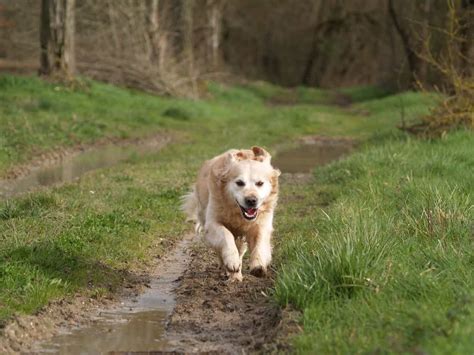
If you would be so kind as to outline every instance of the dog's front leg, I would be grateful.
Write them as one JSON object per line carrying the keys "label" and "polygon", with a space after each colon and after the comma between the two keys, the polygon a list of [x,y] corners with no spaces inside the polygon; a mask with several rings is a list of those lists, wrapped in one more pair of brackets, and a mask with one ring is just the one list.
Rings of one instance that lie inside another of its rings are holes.
{"label": "dog's front leg", "polygon": [[248,241],[250,252],[250,273],[255,276],[260,277],[266,275],[268,267],[271,261],[271,255],[272,251],[271,246],[272,224],[271,218],[261,225],[257,232],[253,235],[249,236]]}
{"label": "dog's front leg", "polygon": [[210,223],[205,229],[205,238],[207,242],[219,255],[220,259],[227,272],[231,273],[229,278],[241,281],[242,277],[241,272],[241,261],[234,237],[228,229],[222,225],[215,223]]}

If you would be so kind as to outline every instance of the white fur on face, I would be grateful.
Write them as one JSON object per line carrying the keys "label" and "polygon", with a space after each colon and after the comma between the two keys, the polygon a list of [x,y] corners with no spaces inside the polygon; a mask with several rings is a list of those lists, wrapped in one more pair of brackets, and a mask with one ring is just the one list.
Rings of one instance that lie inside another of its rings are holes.
{"label": "white fur on face", "polygon": [[[227,190],[231,197],[239,203],[241,207],[246,207],[245,198],[252,197],[252,196],[257,198],[257,209],[262,205],[269,196],[272,190],[271,179],[273,172],[272,166],[267,162],[260,162],[253,160],[241,160],[243,161],[234,162],[230,170],[229,179],[227,185]],[[238,185],[243,182],[243,186]],[[263,183],[260,187],[260,183]]]}

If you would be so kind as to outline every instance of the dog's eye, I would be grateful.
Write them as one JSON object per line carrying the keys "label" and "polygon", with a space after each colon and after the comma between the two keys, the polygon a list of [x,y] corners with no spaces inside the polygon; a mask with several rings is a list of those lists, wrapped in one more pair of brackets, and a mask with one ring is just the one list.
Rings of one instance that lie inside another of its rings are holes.
{"label": "dog's eye", "polygon": [[258,181],[257,183],[256,181],[256,186],[260,187],[263,186],[264,182],[262,181]]}
{"label": "dog's eye", "polygon": [[241,180],[237,180],[236,183],[237,185],[241,187],[245,186],[245,182]]}

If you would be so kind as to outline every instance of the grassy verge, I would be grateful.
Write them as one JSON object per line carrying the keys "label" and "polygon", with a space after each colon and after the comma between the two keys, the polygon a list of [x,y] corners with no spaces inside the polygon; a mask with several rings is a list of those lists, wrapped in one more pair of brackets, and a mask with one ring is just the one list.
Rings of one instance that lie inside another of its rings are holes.
{"label": "grassy verge", "polygon": [[[474,347],[474,252],[474,207],[473,202],[474,140],[471,132],[451,133],[441,141],[418,141],[403,137],[374,144],[345,160],[316,171],[314,180],[309,186],[293,188],[285,193],[290,209],[282,208],[277,222],[282,240],[279,248],[282,264],[276,285],[276,297],[282,305],[290,304],[303,311],[304,332],[293,340],[298,353],[452,353],[469,354]],[[293,195],[299,196],[298,204],[290,203]]]}
{"label": "grassy verge", "polygon": [[88,89],[73,91],[30,78],[2,77],[0,81],[0,125],[2,134],[0,148],[0,171],[31,158],[37,153],[61,146],[92,141],[106,137],[135,136],[162,131],[180,132],[183,142],[169,146],[158,154],[130,161],[112,168],[87,174],[78,182],[0,202],[0,323],[16,313],[32,313],[52,299],[79,293],[95,297],[107,295],[121,285],[131,272],[140,268],[163,250],[167,243],[179,237],[187,227],[178,208],[179,197],[188,187],[203,160],[232,147],[244,147],[257,144],[269,147],[305,134],[348,135],[364,139],[375,134],[388,134],[399,119],[398,102],[404,99],[406,115],[414,116],[426,111],[430,98],[415,93],[406,93],[360,104],[363,110],[343,110],[332,106],[306,104],[313,95],[320,97],[321,91],[299,89],[305,99],[287,107],[273,107],[266,104],[267,98],[280,93],[281,89],[265,84],[242,87],[227,87],[209,84],[211,99],[195,101],[155,97],[92,82]]}

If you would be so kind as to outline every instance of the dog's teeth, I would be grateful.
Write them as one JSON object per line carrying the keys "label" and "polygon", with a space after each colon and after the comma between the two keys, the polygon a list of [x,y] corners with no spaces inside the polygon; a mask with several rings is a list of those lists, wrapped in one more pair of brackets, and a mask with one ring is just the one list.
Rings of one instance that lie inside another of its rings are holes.
{"label": "dog's teeth", "polygon": [[252,213],[249,213],[245,211],[244,214],[248,217],[254,217],[256,214],[256,212]]}

